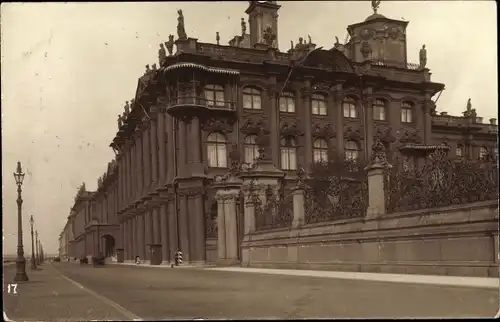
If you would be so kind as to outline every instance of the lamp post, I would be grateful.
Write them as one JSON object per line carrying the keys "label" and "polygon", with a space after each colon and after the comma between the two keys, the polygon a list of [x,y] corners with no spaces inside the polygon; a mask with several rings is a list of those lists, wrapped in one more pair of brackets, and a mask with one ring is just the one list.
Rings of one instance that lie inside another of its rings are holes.
{"label": "lamp post", "polygon": [[38,232],[36,229],[35,234],[35,247],[36,255],[35,253],[36,263],[38,265],[40,265],[39,250],[39,243],[38,236]]}
{"label": "lamp post", "polygon": [[14,278],[16,282],[28,281],[29,279],[26,273],[26,261],[24,257],[23,243],[22,220],[22,208],[21,210],[23,200],[21,196],[22,190],[21,188],[25,174],[22,171],[21,164],[18,160],[17,165],[17,171],[13,174],[17,185],[17,191],[18,195],[17,199],[18,213],[18,242],[17,249],[16,270],[16,274]]}
{"label": "lamp post", "polygon": [[36,269],[37,265],[36,264],[35,253],[34,236],[34,232],[33,228],[34,224],[34,218],[32,214],[30,217],[30,219],[31,235],[32,252],[31,259],[31,267],[32,269]]}

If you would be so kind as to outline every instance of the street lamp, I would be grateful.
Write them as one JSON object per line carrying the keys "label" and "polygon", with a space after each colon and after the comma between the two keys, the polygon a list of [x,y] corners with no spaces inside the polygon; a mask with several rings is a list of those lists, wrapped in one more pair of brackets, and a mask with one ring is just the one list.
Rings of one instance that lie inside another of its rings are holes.
{"label": "street lamp", "polygon": [[36,269],[37,268],[36,264],[35,255],[34,236],[34,232],[33,228],[34,224],[34,218],[32,214],[30,217],[30,219],[31,235],[32,252],[31,261],[32,266],[31,267],[32,269]]}
{"label": "street lamp", "polygon": [[17,171],[13,174],[17,185],[17,191],[18,195],[17,199],[18,213],[18,242],[17,249],[16,270],[16,274],[13,281],[19,282],[24,281],[28,281],[29,279],[26,273],[26,262],[24,256],[23,243],[22,220],[22,211],[21,207],[23,201],[21,195],[22,190],[21,188],[25,174],[22,171],[21,162],[17,161]]}
{"label": "street lamp", "polygon": [[37,265],[40,265],[39,250],[39,243],[38,236],[38,232],[36,229],[35,234],[35,249],[36,253],[35,256]]}

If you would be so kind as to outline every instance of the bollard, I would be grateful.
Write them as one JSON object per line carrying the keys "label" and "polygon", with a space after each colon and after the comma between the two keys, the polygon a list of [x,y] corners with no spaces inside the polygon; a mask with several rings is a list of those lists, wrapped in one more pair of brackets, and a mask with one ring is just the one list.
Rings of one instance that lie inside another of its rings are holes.
{"label": "bollard", "polygon": [[178,266],[182,264],[182,253],[181,251],[177,251],[175,254],[175,265]]}

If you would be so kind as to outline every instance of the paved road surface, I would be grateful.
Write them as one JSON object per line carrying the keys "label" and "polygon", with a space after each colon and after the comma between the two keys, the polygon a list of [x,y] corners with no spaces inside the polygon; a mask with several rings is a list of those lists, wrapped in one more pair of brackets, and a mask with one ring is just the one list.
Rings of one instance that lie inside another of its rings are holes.
{"label": "paved road surface", "polygon": [[[92,319],[99,314],[103,315],[107,311],[109,319],[124,318],[160,319],[179,318],[252,318],[265,317],[288,318],[317,318],[346,317],[350,318],[391,317],[493,317],[499,310],[499,291],[493,289],[407,284],[346,280],[327,278],[277,275],[180,268],[147,268],[111,265],[95,269],[90,265],[82,266],[71,263],[55,263],[53,268],[46,267],[55,283],[66,283],[67,292],[73,295],[54,297],[55,301],[75,306],[71,319]],[[14,309],[12,301],[5,301],[9,317],[15,318],[17,314],[25,320],[35,319],[34,312],[41,307],[34,307],[31,315]],[[81,289],[57,274],[63,274],[92,291],[92,294]],[[93,315],[86,313],[89,307],[94,307]],[[67,313],[59,318],[68,320]]]}

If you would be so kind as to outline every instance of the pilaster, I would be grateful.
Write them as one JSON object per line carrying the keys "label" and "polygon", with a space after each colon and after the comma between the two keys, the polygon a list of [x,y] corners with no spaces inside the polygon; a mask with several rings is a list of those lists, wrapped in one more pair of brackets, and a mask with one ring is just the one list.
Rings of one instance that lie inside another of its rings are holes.
{"label": "pilaster", "polygon": [[335,116],[333,121],[332,119],[332,123],[335,123],[336,127],[336,148],[337,156],[344,159],[344,148],[343,121],[343,107],[342,105],[344,98],[343,92],[341,84],[337,84],[335,89],[334,96],[334,104]]}

